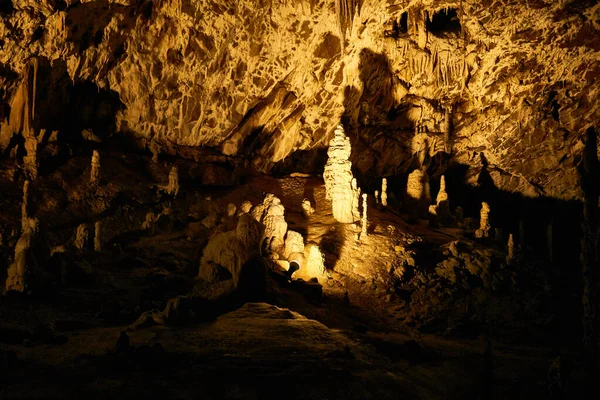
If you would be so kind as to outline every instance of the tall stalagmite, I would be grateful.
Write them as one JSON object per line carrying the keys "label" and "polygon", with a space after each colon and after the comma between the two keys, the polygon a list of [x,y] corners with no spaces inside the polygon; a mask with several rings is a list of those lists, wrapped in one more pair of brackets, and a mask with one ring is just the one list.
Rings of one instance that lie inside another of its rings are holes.
{"label": "tall stalagmite", "polygon": [[332,201],[333,216],[338,222],[345,223],[354,223],[353,206],[355,192],[352,187],[352,183],[353,177],[351,169],[352,164],[349,160],[351,150],[350,139],[345,135],[343,127],[340,124],[335,131],[334,136],[329,145],[328,154],[328,158],[323,175],[325,183],[326,193],[327,198]]}

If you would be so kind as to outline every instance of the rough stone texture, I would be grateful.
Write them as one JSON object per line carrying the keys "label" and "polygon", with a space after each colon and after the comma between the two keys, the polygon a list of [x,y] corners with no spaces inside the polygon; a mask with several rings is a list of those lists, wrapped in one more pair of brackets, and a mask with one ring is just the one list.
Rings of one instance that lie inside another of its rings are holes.
{"label": "rough stone texture", "polygon": [[[456,161],[471,167],[475,178],[481,167],[472,156],[481,151],[489,162],[489,174],[498,188],[531,196],[546,195],[564,199],[582,196],[577,180],[576,164],[583,150],[582,139],[587,126],[600,118],[598,75],[600,71],[599,6],[596,1],[403,0],[363,0],[349,13],[337,3],[308,0],[289,2],[180,0],[157,2],[121,0],[68,2],[66,10],[53,0],[13,0],[14,11],[0,15],[0,83],[0,100],[12,110],[4,119],[0,147],[4,147],[13,132],[22,132],[24,125],[16,110],[30,109],[34,128],[66,130],[73,114],[89,113],[97,121],[85,127],[77,117],[73,128],[92,128],[100,138],[117,130],[149,146],[159,143],[168,153],[180,146],[210,146],[228,155],[251,153],[252,164],[264,171],[293,153],[324,148],[341,116],[348,120],[354,143],[353,165],[361,172],[379,176],[407,173],[413,166],[406,162],[413,154],[410,144],[417,126],[427,128],[428,156],[451,152]],[[455,7],[461,28],[434,32],[426,23],[427,15]],[[404,33],[393,26],[407,12],[408,28]],[[95,88],[97,95],[87,98],[73,92],[82,88]]]}
{"label": "rough stone texture", "polygon": [[329,144],[328,154],[328,158],[323,176],[325,182],[326,194],[327,199],[331,200],[332,204],[333,217],[339,222],[344,223],[350,223],[354,222],[354,217],[352,211],[353,198],[354,192],[352,188],[352,182],[353,178],[351,169],[352,163],[347,159],[350,157],[351,147],[349,138],[345,135],[343,127],[339,124],[334,133],[334,137]]}

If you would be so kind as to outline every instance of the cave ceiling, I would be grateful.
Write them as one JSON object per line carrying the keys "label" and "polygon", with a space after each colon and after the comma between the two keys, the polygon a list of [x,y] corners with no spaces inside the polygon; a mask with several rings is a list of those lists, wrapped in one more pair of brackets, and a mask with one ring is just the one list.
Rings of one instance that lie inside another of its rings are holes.
{"label": "cave ceiling", "polygon": [[353,168],[360,174],[378,177],[407,174],[424,159],[439,169],[451,162],[469,166],[472,183],[484,166],[498,188],[528,196],[548,196],[561,199],[582,198],[578,175],[586,129],[600,121],[600,6],[597,1],[509,0],[414,1],[384,0],[176,0],[154,1],[112,0],[11,0],[0,6],[0,93],[2,125],[0,149],[6,147],[19,124],[14,121],[24,99],[18,92],[26,79],[34,88],[34,129],[92,129],[98,136],[127,135],[141,146],[174,153],[182,149],[210,148],[228,157],[242,157],[264,173],[296,154],[326,148],[336,125],[342,121],[351,140]]}

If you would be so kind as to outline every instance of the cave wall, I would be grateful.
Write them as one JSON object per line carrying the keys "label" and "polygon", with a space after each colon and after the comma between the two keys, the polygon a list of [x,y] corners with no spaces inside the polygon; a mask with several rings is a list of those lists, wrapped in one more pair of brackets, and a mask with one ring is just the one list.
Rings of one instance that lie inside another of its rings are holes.
{"label": "cave wall", "polygon": [[[266,172],[292,156],[323,151],[341,118],[353,145],[352,162],[359,178],[401,175],[424,163],[453,163],[470,166],[467,180],[475,186],[482,172],[488,173],[496,188],[533,197],[542,195],[566,200],[581,197],[577,172],[586,128],[600,121],[598,102],[600,66],[600,6],[597,1],[393,0],[238,0],[169,0],[157,1],[109,0],[12,0],[12,7],[0,8],[0,116],[8,127],[11,104],[32,58],[45,61],[48,71],[61,71],[61,80],[81,87],[76,103],[84,102],[90,87],[118,98],[105,107],[115,114],[94,119],[89,128],[99,129],[98,120],[117,133],[135,138],[141,146],[157,146],[165,149],[211,147],[226,155],[249,158],[255,167]],[[35,102],[51,104],[57,80],[49,73],[37,77],[38,92],[50,96]],[[73,105],[74,100],[65,98],[71,89],[57,90],[56,104]],[[303,170],[303,157],[298,156],[296,170]],[[87,128],[77,115],[76,129]],[[43,119],[33,125],[42,129]],[[48,124],[57,124],[47,115]]]}

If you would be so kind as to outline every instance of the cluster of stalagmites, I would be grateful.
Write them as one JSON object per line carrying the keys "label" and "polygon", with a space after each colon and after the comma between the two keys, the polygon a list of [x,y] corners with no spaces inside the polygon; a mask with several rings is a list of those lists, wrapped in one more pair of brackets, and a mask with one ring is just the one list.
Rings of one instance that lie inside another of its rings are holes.
{"label": "cluster of stalagmites", "polygon": [[[300,276],[321,277],[324,273],[323,258],[317,246],[311,246],[307,258],[303,235],[299,233],[288,229],[288,225],[285,219],[285,209],[279,198],[272,194],[267,194],[261,203],[254,206],[249,202],[244,202],[240,207],[240,212],[236,215],[237,207],[233,204],[228,204],[226,212],[228,217],[238,217],[236,229],[218,233],[212,236],[204,250],[200,265],[198,277],[207,282],[215,284],[227,280],[232,286],[236,290],[243,280],[245,268],[252,268],[257,259],[265,259],[291,273],[300,270]],[[310,214],[314,211],[311,205]]]}

